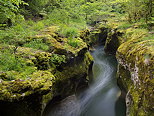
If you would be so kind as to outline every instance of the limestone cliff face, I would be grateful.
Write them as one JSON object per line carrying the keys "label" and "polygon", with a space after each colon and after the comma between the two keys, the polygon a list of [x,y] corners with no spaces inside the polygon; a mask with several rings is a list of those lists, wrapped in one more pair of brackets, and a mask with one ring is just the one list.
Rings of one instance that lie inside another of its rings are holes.
{"label": "limestone cliff face", "polygon": [[[129,116],[153,116],[154,114],[154,62],[154,43],[153,36],[149,34],[147,30],[145,29],[141,29],[137,27],[131,26],[124,29],[120,29],[121,26],[120,23],[114,22],[113,21],[108,23],[110,28],[108,34],[105,45],[105,50],[106,52],[111,54],[115,54],[119,64],[118,67],[117,77],[120,88],[126,92],[126,100],[125,98],[127,110],[126,115]],[[115,24],[116,26],[112,25],[110,24]]]}
{"label": "limestone cliff face", "polygon": [[109,30],[108,34],[105,44],[104,48],[105,52],[111,54],[115,55],[118,48],[120,44],[120,40],[119,37],[122,36],[123,33],[122,33],[118,31],[116,30],[118,29],[109,29],[110,31]]}
{"label": "limestone cliff face", "polygon": [[[88,48],[85,42],[84,42],[79,38],[74,38],[77,39],[73,42],[77,42],[78,46],[72,46],[75,44],[71,41],[72,43],[66,38],[60,36],[55,32],[53,31],[53,27],[49,27],[44,31],[40,34],[35,37],[28,38],[27,43],[32,41],[37,40],[44,42],[50,49],[46,51],[30,48],[24,47],[18,47],[15,54],[17,58],[20,57],[25,62],[27,66],[31,67],[31,69],[34,69],[33,73],[27,74],[26,78],[22,78],[23,73],[27,72],[19,72],[15,71],[5,72],[0,72],[0,116],[6,116],[40,116],[47,103],[55,97],[59,97],[60,99],[64,98],[69,95],[78,91],[81,87],[87,86],[89,77],[87,76],[91,70],[93,59],[89,52],[88,53]],[[0,48],[1,50],[8,49],[8,45],[7,47]],[[12,78],[9,77],[11,73]]]}
{"label": "limestone cliff face", "polygon": [[136,39],[138,40],[131,40],[120,45],[120,46],[117,51],[116,57],[117,57],[119,63],[118,78],[119,82],[127,92],[126,98],[127,114],[129,116],[135,116],[133,115],[140,116],[150,116],[154,115],[154,68],[154,57],[153,40],[147,40],[141,41],[141,39]]}

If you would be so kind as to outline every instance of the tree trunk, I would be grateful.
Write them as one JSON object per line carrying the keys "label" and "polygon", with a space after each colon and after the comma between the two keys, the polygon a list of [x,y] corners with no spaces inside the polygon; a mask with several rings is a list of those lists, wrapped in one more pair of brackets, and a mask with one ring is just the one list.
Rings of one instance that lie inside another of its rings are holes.
{"label": "tree trunk", "polygon": [[149,0],[149,15],[152,17],[153,3],[151,2],[154,0]]}

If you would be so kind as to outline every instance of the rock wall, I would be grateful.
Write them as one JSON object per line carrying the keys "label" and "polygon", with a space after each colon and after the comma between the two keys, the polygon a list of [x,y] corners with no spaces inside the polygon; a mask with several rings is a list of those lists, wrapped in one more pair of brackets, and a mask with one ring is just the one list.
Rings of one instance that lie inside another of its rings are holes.
{"label": "rock wall", "polygon": [[154,98],[154,52],[153,45],[151,45],[154,41],[150,41],[148,40],[142,41],[139,39],[135,40],[131,40],[122,44],[118,49],[116,56],[118,60],[119,64],[119,68],[118,72],[119,76],[118,80],[123,86],[127,92],[126,98],[127,114],[127,115],[132,116],[136,115],[137,116],[150,116],[154,115],[154,102],[153,104]]}
{"label": "rock wall", "polygon": [[118,66],[118,70],[117,74],[118,84],[122,90],[126,92],[125,98],[127,110],[126,113],[127,116],[153,116],[154,114],[154,102],[153,104],[154,98],[154,46],[154,41],[149,34],[147,30],[141,29],[134,27],[130,27],[124,30],[120,29],[119,30],[117,25],[116,28],[110,27],[111,29],[108,34],[108,37],[105,44],[105,50],[106,52],[111,54],[115,54],[119,64]]}
{"label": "rock wall", "polygon": [[92,47],[96,45],[104,45],[107,38],[108,32],[109,31],[107,27],[105,26],[94,26],[96,27],[92,27],[89,29],[84,30],[80,32],[80,37],[86,44],[87,42],[88,47]]}

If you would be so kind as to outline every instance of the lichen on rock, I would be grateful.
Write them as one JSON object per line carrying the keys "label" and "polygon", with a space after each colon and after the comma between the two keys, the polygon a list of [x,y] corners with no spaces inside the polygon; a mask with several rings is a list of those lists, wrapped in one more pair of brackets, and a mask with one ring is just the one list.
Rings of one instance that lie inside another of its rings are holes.
{"label": "lichen on rock", "polygon": [[117,51],[116,57],[117,57],[119,64],[119,73],[118,71],[119,76],[119,80],[127,92],[126,100],[128,101],[127,106],[127,115],[134,116],[134,115],[145,116],[149,116],[154,114],[154,105],[152,101],[154,100],[154,82],[153,84],[154,76],[153,78],[154,72],[154,57],[153,40],[144,39],[143,36],[140,38],[133,38],[121,44]]}

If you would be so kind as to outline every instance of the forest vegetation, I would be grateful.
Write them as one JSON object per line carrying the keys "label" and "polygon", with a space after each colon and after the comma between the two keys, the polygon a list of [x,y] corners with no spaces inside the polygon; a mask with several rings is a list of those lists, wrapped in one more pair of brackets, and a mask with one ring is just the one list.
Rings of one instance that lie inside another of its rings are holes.
{"label": "forest vegetation", "polygon": [[[16,51],[18,47],[27,47],[47,51],[49,50],[49,46],[41,40],[34,40],[29,42],[29,38],[33,37],[33,36],[38,34],[44,29],[50,26],[55,26],[57,33],[64,37],[68,38],[68,44],[74,47],[78,47],[80,45],[77,39],[80,35],[80,31],[92,27],[98,23],[102,22],[106,22],[111,19],[114,21],[119,20],[120,26],[117,28],[125,29],[135,25],[142,30],[149,30],[149,38],[153,39],[153,35],[154,15],[154,0],[0,0],[0,43],[1,47],[0,56],[0,69],[2,72],[11,71],[24,72],[24,75],[31,74],[35,69],[28,66],[22,57],[16,57]],[[64,58],[59,58],[61,61],[62,63]],[[56,54],[53,58],[58,58]],[[51,60],[54,61],[54,59]]]}
{"label": "forest vegetation", "polygon": [[[51,93],[48,100],[51,100],[53,96],[51,94],[66,94],[65,97],[72,92],[67,87],[73,88],[75,86],[70,87],[69,83],[80,78],[76,75],[82,74],[86,75],[93,59],[88,50],[90,46],[89,41],[95,41],[95,35],[99,34],[106,28],[108,36],[106,39],[105,47],[107,48],[116,46],[114,53],[117,51],[118,59],[121,61],[126,58],[125,62],[121,64],[121,66],[125,63],[127,64],[123,67],[128,67],[130,74],[140,76],[143,86],[137,86],[129,83],[129,80],[126,84],[131,89],[134,87],[130,92],[136,101],[134,103],[134,112],[138,112],[138,107],[143,106],[147,111],[152,112],[152,98],[146,99],[147,95],[149,97],[153,91],[151,87],[153,83],[153,72],[151,73],[153,69],[153,62],[154,30],[154,0],[0,0],[0,103],[4,100],[11,102],[15,99],[24,98],[24,96],[34,94],[38,92],[41,97],[47,94],[47,92],[51,91],[51,86],[57,81],[58,85],[52,90],[56,93]],[[78,78],[68,82],[68,78],[74,77],[73,76]],[[69,66],[71,61],[75,61],[73,67]],[[121,76],[126,77],[121,67]],[[119,47],[121,43],[125,43],[120,47]],[[66,84],[64,88],[60,86]],[[145,89],[149,85],[149,90]],[[143,99],[147,102],[142,103]],[[92,38],[89,37],[92,32]],[[128,77],[123,79],[127,81]],[[142,96],[140,97],[137,92]],[[144,53],[145,50],[148,53]],[[141,88],[144,91],[140,91]],[[33,106],[33,103],[29,104]],[[141,112],[143,114],[147,112]],[[133,81],[138,82],[134,79]],[[145,94],[145,98],[143,94]]]}

